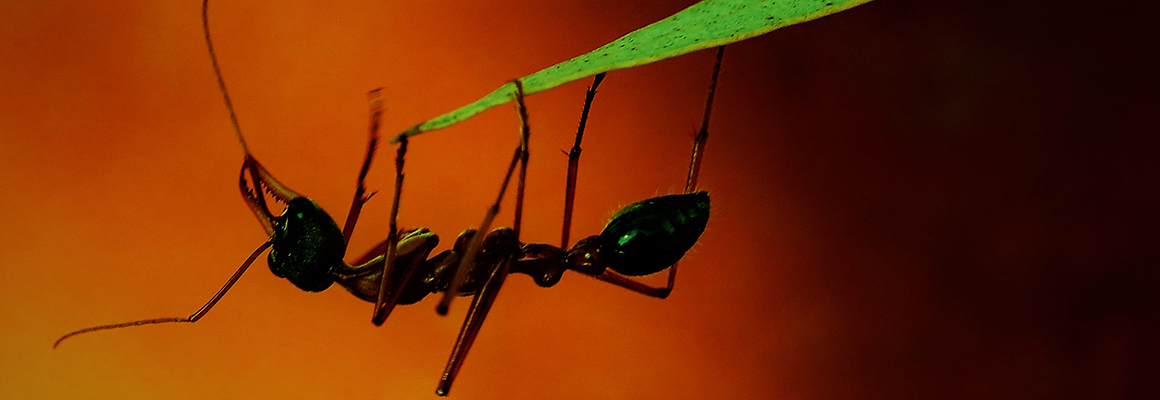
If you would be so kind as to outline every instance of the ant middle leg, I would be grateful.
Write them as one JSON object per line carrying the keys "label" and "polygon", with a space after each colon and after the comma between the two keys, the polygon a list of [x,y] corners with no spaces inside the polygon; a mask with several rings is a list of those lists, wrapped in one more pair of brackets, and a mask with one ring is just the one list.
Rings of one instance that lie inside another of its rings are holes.
{"label": "ant middle leg", "polygon": [[[395,267],[397,250],[399,242],[397,222],[397,218],[404,176],[403,172],[404,160],[408,142],[404,137],[399,143],[395,162],[396,168],[395,185],[390,216],[388,237],[385,242],[385,258],[380,286],[371,322],[377,326],[381,325],[395,305],[404,285],[409,281],[412,274],[422,260],[417,260],[408,265],[403,277],[391,287],[392,273]],[[389,286],[393,289],[390,296],[386,295]]]}
{"label": "ant middle leg", "polygon": [[[519,80],[514,80],[516,107],[521,123],[521,132],[520,143],[516,150],[508,169],[496,201],[489,209],[477,232],[472,238],[460,261],[454,277],[437,309],[440,315],[445,315],[450,301],[458,292],[466,277],[468,270],[476,267],[476,258],[483,249],[482,245],[492,222],[498,212],[500,203],[518,161],[520,165],[520,173],[518,178],[514,221],[512,231],[513,242],[518,244],[519,230],[521,221],[527,162],[529,157],[528,142],[530,134],[522,84]],[[437,395],[446,396],[472,345],[511,268],[512,263],[520,257],[521,250],[516,247],[504,254],[497,264],[488,263],[491,270],[486,281],[481,289],[475,293],[465,321],[436,390]]]}
{"label": "ant middle leg", "polygon": [[527,113],[523,98],[523,85],[518,79],[513,81],[518,115],[521,121],[521,134],[519,146],[516,148],[504,178],[498,195],[495,202],[489,207],[478,229],[481,234],[474,236],[469,243],[467,248],[456,269],[454,276],[437,307],[437,314],[446,315],[452,300],[459,292],[467,277],[468,272],[474,264],[477,254],[481,251],[484,238],[499,211],[500,204],[509,184],[517,162],[522,162],[523,166],[519,178],[516,209],[516,218],[513,224],[517,240],[519,231],[520,217],[522,213],[522,201],[528,154],[527,146],[529,135],[529,128],[527,122]]}

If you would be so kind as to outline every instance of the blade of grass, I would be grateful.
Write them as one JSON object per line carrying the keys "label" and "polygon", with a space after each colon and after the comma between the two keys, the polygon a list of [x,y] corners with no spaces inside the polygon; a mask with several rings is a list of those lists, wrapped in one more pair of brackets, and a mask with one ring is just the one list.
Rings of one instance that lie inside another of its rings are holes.
{"label": "blade of grass", "polygon": [[[526,95],[542,92],[572,81],[609,71],[639,66],[701,50],[737,42],[764,34],[779,28],[816,19],[866,3],[872,0],[706,0],[695,4],[669,17],[628,34],[592,51],[520,78]],[[402,138],[447,127],[463,121],[487,109],[511,101],[515,88],[513,83],[508,83],[480,99],[453,111],[414,126],[396,136],[391,142],[395,143]]]}

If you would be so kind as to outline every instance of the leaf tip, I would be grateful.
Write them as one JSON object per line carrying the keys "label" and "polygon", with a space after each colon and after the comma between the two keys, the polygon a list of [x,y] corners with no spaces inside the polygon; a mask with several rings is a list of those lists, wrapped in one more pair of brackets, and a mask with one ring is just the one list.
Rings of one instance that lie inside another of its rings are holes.
{"label": "leaf tip", "polygon": [[390,140],[389,144],[395,144],[406,138],[416,135],[423,132],[421,128],[423,124],[418,124],[397,135]]}

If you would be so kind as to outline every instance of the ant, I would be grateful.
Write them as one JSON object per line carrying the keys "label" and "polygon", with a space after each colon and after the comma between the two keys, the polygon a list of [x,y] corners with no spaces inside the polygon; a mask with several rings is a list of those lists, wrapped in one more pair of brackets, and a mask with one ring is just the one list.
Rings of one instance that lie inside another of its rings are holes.
{"label": "ant", "polygon": [[[269,248],[268,264],[272,272],[308,292],[319,292],[337,283],[358,298],[375,304],[371,322],[381,326],[395,306],[413,304],[433,293],[444,293],[436,312],[445,316],[454,297],[473,296],[470,308],[435,393],[445,397],[508,274],[526,273],[541,287],[555,286],[567,269],[652,297],[665,299],[673,289],[678,261],[697,241],[709,220],[709,193],[695,190],[708,133],[708,120],[725,46],[718,49],[701,128],[696,134],[684,193],[656,197],[631,204],[617,212],[599,235],[586,237],[568,247],[581,141],[592,102],[605,73],[597,74],[587,92],[577,133],[569,156],[561,246],[520,242],[519,237],[528,157],[529,128],[521,81],[513,80],[515,105],[521,122],[520,138],[494,203],[489,207],[478,229],[469,229],[460,234],[452,248],[428,258],[440,239],[426,228],[401,230],[396,226],[408,139],[404,133],[391,142],[397,142],[395,185],[387,238],[349,264],[342,259],[362,207],[375,193],[367,194],[364,183],[377,147],[383,107],[378,88],[368,93],[371,111],[367,151],[357,181],[355,195],[343,229],[312,200],[284,186],[267,171],[247,149],[214,52],[208,25],[208,0],[203,1],[202,20],[208,51],[230,118],[245,156],[238,181],[242,197],[270,238],[258,247],[207,303],[188,317],[155,318],[86,328],[65,334],[54,343],[54,348],[69,337],[88,332],[152,324],[198,321],[221,299],[262,252]],[[517,164],[519,168],[513,225],[488,231],[494,220]],[[653,287],[631,278],[667,271],[668,279],[665,287]],[[274,216],[267,203],[266,194],[285,207],[280,216]]]}

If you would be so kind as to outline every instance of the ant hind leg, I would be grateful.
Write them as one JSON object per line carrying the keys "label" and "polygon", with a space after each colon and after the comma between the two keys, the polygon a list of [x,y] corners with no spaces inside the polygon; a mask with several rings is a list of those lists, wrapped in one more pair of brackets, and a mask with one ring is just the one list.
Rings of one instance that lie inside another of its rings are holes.
{"label": "ant hind leg", "polygon": [[[695,136],[687,180],[684,193],[692,193],[696,191],[696,185],[708,135],[708,126],[716,87],[725,46],[720,46],[716,56],[716,60],[712,75],[701,126]],[[592,276],[598,279],[652,297],[665,298],[669,295],[674,287],[678,264],[674,263],[668,270],[668,279],[665,287],[653,287],[608,269],[597,275]],[[571,217],[566,213],[565,220],[565,234]],[[573,192],[569,192],[566,204],[571,205]],[[572,179],[572,165],[570,161],[569,179]],[[577,134],[577,145],[579,142],[581,133]],[[584,117],[586,117],[588,104],[586,104]],[[569,185],[570,189],[574,184],[570,181]],[[583,119],[580,126],[583,127]],[[570,211],[566,205],[566,211]]]}
{"label": "ant hind leg", "polygon": [[574,144],[568,154],[569,159],[567,173],[564,213],[562,227],[561,249],[568,249],[569,239],[574,201],[579,159],[582,151],[581,144],[590,109],[598,87],[605,77],[607,73],[600,73],[595,76],[592,84],[586,92],[585,101]]}

